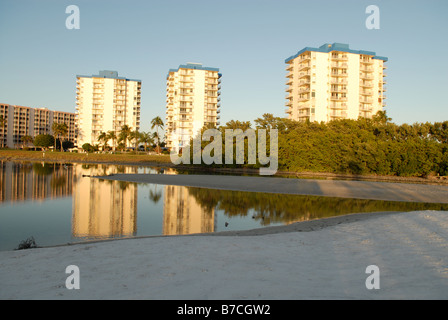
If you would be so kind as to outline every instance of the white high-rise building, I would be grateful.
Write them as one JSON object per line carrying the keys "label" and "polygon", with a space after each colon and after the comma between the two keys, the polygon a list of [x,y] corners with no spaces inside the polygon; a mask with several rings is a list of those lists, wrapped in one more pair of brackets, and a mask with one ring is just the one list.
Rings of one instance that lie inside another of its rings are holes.
{"label": "white high-rise building", "polygon": [[312,121],[325,122],[336,119],[357,119],[361,117],[370,118],[379,111],[383,111],[385,95],[385,62],[389,59],[385,57],[377,56],[375,52],[349,49],[347,44],[333,43],[335,44],[325,44],[318,48],[307,47],[301,50],[295,55],[285,60],[287,67],[286,111],[289,119],[301,121]]}
{"label": "white high-rise building", "polygon": [[203,67],[202,64],[192,63],[188,63],[185,65],[180,65],[178,69],[170,69],[167,78],[166,123],[165,133],[166,137],[167,147],[178,152],[184,146],[190,144],[190,139],[200,132],[204,125],[208,125],[215,126],[219,125],[220,113],[220,91],[221,75],[218,68]]}
{"label": "white high-rise building", "polygon": [[82,147],[84,143],[98,144],[98,137],[101,132],[115,131],[117,136],[123,125],[128,125],[132,131],[139,130],[140,126],[141,83],[141,80],[128,79],[118,76],[118,72],[114,71],[100,71],[98,75],[87,76],[77,75],[77,111],[78,147]]}

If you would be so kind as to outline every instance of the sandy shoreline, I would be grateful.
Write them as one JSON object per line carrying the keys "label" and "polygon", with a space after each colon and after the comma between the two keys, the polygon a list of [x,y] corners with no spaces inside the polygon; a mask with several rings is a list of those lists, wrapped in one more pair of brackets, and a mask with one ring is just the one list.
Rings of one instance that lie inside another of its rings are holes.
{"label": "sandy shoreline", "polygon": [[[347,216],[345,221],[331,218],[314,226],[309,225],[302,230],[311,232],[282,232],[273,234],[219,237],[206,235],[161,237],[121,240],[17,251],[0,252],[0,299],[154,299],[197,300],[218,299],[222,300],[309,299],[448,299],[448,213],[441,211],[417,211],[413,212],[390,214],[363,214]],[[68,276],[64,271],[68,265],[77,265],[80,271],[80,290],[68,290],[64,284]],[[371,265],[378,266],[380,273],[380,289],[368,290],[365,284],[367,277],[366,268]]]}

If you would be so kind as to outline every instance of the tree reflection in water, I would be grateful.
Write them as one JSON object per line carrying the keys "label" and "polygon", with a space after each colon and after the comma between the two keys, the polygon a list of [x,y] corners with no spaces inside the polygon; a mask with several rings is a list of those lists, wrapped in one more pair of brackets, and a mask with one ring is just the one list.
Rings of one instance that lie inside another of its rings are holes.
{"label": "tree reflection in water", "polygon": [[229,217],[246,217],[250,211],[255,212],[251,218],[259,221],[261,225],[266,226],[275,223],[282,223],[286,224],[299,221],[303,221],[355,213],[390,211],[439,210],[448,210],[448,204],[419,203],[357,199],[350,199],[314,196],[267,193],[235,191],[188,187],[189,192],[204,209],[215,209],[224,211],[224,214]]}

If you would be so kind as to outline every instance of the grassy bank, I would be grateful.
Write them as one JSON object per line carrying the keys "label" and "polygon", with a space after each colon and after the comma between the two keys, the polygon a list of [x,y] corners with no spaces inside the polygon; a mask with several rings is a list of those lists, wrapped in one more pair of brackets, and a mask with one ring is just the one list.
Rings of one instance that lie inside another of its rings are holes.
{"label": "grassy bank", "polygon": [[127,153],[119,154],[107,154],[85,153],[55,152],[48,151],[44,153],[40,151],[5,150],[0,150],[0,160],[9,161],[44,161],[67,162],[77,162],[100,163],[121,163],[125,164],[127,163],[132,164],[158,164],[171,165],[170,155],[158,155],[136,154]]}

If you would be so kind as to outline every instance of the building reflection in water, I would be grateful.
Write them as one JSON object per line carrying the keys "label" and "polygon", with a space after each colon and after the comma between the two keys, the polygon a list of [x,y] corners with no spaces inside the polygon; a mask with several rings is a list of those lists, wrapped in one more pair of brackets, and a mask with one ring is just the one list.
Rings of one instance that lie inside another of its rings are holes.
{"label": "building reflection in water", "polygon": [[169,186],[164,186],[164,198],[163,221],[163,235],[173,235],[197,233],[207,233],[215,231],[215,212],[214,208],[203,206],[194,196],[190,194],[190,188],[182,186],[167,185]]}
{"label": "building reflection in water", "polygon": [[[136,235],[137,229],[137,184],[131,183],[96,179],[92,179],[88,176],[95,176],[106,175],[117,172],[117,166],[89,165],[75,165],[74,174],[77,181],[73,188],[72,225],[72,234],[74,237],[93,238],[104,238],[127,237]],[[137,167],[123,167],[118,172],[123,173],[137,173]]]}
{"label": "building reflection in water", "polygon": [[34,201],[42,201],[46,199],[53,199],[61,197],[70,196],[72,192],[72,188],[74,183],[73,178],[73,166],[64,164],[39,162],[18,162],[0,161],[0,202],[15,202],[31,200]]}

